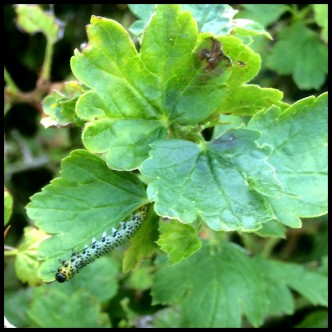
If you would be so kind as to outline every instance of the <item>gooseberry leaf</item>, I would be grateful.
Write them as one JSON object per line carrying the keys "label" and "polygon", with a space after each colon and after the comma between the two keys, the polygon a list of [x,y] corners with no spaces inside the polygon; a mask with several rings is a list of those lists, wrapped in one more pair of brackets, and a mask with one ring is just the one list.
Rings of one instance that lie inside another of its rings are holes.
{"label": "gooseberry leaf", "polygon": [[55,272],[59,264],[57,259],[67,260],[73,250],[81,250],[85,245],[89,245],[93,237],[100,238],[104,230],[109,234],[112,228],[118,226],[128,215],[139,207],[147,203],[144,186],[134,174],[112,171],[108,168],[102,159],[84,150],[75,150],[69,156],[62,161],[60,177],[55,179],[39,193],[31,197],[31,201],[27,206],[27,213],[39,228],[54,235],[41,243],[38,249],[38,255],[41,260],[46,260],[41,266],[43,280],[48,281],[54,280]]}
{"label": "gooseberry leaf", "polygon": [[319,40],[319,36],[312,30],[308,28],[301,22],[297,22],[288,27],[284,27],[280,32],[278,40],[272,50],[272,52],[267,62],[267,66],[282,75],[291,74],[295,82],[300,89],[319,89],[325,81],[327,72],[327,46]]}
{"label": "gooseberry leaf", "polygon": [[120,270],[119,262],[109,255],[101,257],[92,264],[87,265],[80,273],[68,282],[61,284],[57,283],[53,283],[52,286],[60,290],[64,293],[68,293],[73,294],[84,289],[98,299],[100,302],[104,303],[110,300],[117,294],[119,286],[118,277]]}
{"label": "gooseberry leaf", "polygon": [[262,88],[256,85],[244,85],[231,90],[225,99],[223,106],[223,113],[230,113],[236,115],[246,115],[251,116],[261,110],[269,108],[272,104],[277,105],[281,101],[283,97],[283,93],[279,90],[270,88]]}
{"label": "gooseberry leaf", "polygon": [[25,4],[19,4],[15,6],[15,10],[17,14],[17,23],[20,28],[29,33],[32,34],[39,32],[42,32],[45,36],[51,43],[54,43],[63,37],[63,30],[64,24],[59,19],[55,17],[52,11],[47,12],[42,10],[42,9],[39,5]]}
{"label": "gooseberry leaf", "polygon": [[285,191],[293,195],[284,195],[277,198],[271,197],[266,197],[270,204],[277,219],[284,224],[291,227],[301,227],[300,217],[306,218],[319,216],[327,213],[327,133],[328,95],[325,93],[316,98],[312,96],[301,100],[288,107],[285,111],[281,111],[278,107],[273,107],[268,110],[259,112],[249,121],[248,128],[261,131],[261,135],[258,139],[259,144],[267,144],[272,149],[268,161],[275,169],[276,175]]}
{"label": "gooseberry leaf", "polygon": [[290,290],[295,291],[304,297],[311,303],[314,305],[328,306],[328,283],[327,276],[321,274],[315,271],[310,270],[301,265],[293,263],[288,263],[266,259],[256,256],[253,260],[257,267],[262,273],[266,286],[266,291],[270,300],[268,306],[268,313],[272,315],[291,314],[294,312],[295,308],[294,300]]}
{"label": "gooseberry leaf", "polygon": [[[159,5],[144,32],[140,52],[138,53],[126,30],[115,21],[93,16],[87,30],[89,42],[82,52],[76,50],[71,62],[72,71],[79,80],[91,89],[80,97],[75,107],[78,117],[88,122],[83,131],[82,139],[85,146],[90,152],[103,154],[109,167],[118,170],[131,170],[137,168],[147,158],[151,143],[166,137],[169,129],[176,124],[183,126],[191,126],[208,121],[213,114],[221,112],[223,101],[230,90],[251,80],[257,73],[260,67],[260,57],[243,44],[241,40],[233,36],[223,36],[216,39],[210,33],[197,33],[197,24],[189,12],[182,12],[179,5]],[[211,49],[221,47],[223,55],[218,62],[212,65],[201,55],[202,50]],[[245,66],[231,65],[244,62]]]}
{"label": "gooseberry leaf", "polygon": [[265,27],[273,23],[287,10],[288,6],[283,4],[241,4],[242,10],[237,14],[237,18],[248,19],[258,22]]}
{"label": "gooseberry leaf", "polygon": [[[238,11],[233,9],[231,6],[224,4],[182,4],[181,6],[182,10],[190,11],[197,23],[199,33],[200,32],[208,32],[213,33],[216,35],[228,35],[231,31],[234,25],[232,18]],[[155,10],[155,5],[151,4],[140,5],[134,4],[129,4],[128,7],[139,19],[132,24],[129,29],[132,33],[139,36],[143,33],[144,29]]]}
{"label": "gooseberry leaf", "polygon": [[326,4],[313,4],[313,11],[314,9],[316,23],[322,28],[321,35],[322,38],[327,44],[328,40],[328,5]]}
{"label": "gooseberry leaf", "polygon": [[[178,327],[241,327],[242,316],[246,316],[249,322],[255,327],[260,326],[266,318],[272,315],[292,314],[295,308],[294,299],[291,290],[295,291],[315,305],[327,306],[328,302],[327,281],[327,276],[294,263],[286,263],[258,257],[251,258],[241,247],[226,241],[221,241],[217,244],[205,243],[201,249],[180,264],[172,266],[160,259],[152,290],[153,304],[169,305],[173,308],[177,308],[179,320]],[[187,281],[179,284],[179,280]]]}
{"label": "gooseberry leaf", "polygon": [[283,194],[283,190],[275,176],[274,169],[267,162],[268,149],[258,147],[255,141],[259,138],[260,132],[243,128],[226,130],[222,135],[210,142],[199,145],[185,140],[163,140],[152,143],[150,157],[142,164],[141,172],[152,180],[148,184],[147,194],[150,200],[155,202],[155,210],[159,216],[177,219],[184,223],[192,223],[200,218],[211,228],[215,230],[244,230],[251,231],[259,229],[264,222],[273,219],[273,215],[266,204],[264,198],[268,196],[277,197]]}
{"label": "gooseberry leaf", "polygon": [[171,265],[179,263],[184,259],[190,256],[194,253],[201,248],[202,244],[199,238],[198,238],[196,230],[192,226],[183,224],[182,224],[174,220],[173,221],[161,223],[160,230],[160,235],[157,243],[163,251],[167,253],[169,262]]}
{"label": "gooseberry leaf", "polygon": [[80,84],[77,82],[74,81],[70,82],[66,82],[61,88],[57,90],[53,90],[49,95],[44,98],[43,103],[43,111],[46,116],[42,118],[41,123],[45,128],[52,127],[58,127],[67,126],[73,124],[79,126],[83,126],[84,122],[78,118],[75,112],[76,103],[80,95],[85,92],[86,89]]}
{"label": "gooseberry leaf", "polygon": [[[75,292],[70,296],[66,293],[54,287],[48,287],[48,285],[44,285],[34,289],[34,293],[33,300],[27,312],[30,321],[31,327],[66,328],[70,327],[74,328],[89,327],[93,328],[100,327],[111,327],[111,323],[107,314],[102,312],[102,308],[99,300],[83,288]],[[87,314],[82,315],[82,311]],[[68,305],[63,305],[64,302]]]}
{"label": "gooseberry leaf", "polygon": [[[217,245],[206,244],[197,252],[179,264],[171,266],[167,265],[161,265],[156,273],[152,291],[153,304],[167,304],[179,306],[180,327],[241,327],[241,313],[245,313],[249,321],[255,326],[259,326],[262,322],[267,310],[267,298],[261,272],[239,246],[230,243],[222,242]],[[178,282],[185,279],[184,283]]]}
{"label": "gooseberry leaf", "polygon": [[50,236],[43,231],[39,230],[34,227],[29,226],[24,229],[24,239],[18,248],[16,257],[15,262],[15,270],[18,277],[22,282],[26,282],[30,285],[38,285],[42,282],[41,278],[37,275],[37,271],[41,263],[38,260],[37,249],[41,242]]}
{"label": "gooseberry leaf", "polygon": [[269,32],[265,30],[263,26],[259,23],[252,20],[246,19],[242,19],[238,18],[233,20],[234,25],[233,32],[234,33],[243,36],[250,36],[263,35],[267,38],[272,40],[273,39]]}
{"label": "gooseberry leaf", "polygon": [[297,328],[328,328],[328,319],[329,315],[327,310],[314,310],[316,311],[312,312],[305,317],[300,323],[295,326]]}
{"label": "gooseberry leaf", "polygon": [[286,233],[285,235],[286,230],[285,226],[277,221],[278,220],[271,220],[267,222],[261,225],[263,226],[255,232],[258,235],[262,237],[277,237],[285,239],[286,237]]}

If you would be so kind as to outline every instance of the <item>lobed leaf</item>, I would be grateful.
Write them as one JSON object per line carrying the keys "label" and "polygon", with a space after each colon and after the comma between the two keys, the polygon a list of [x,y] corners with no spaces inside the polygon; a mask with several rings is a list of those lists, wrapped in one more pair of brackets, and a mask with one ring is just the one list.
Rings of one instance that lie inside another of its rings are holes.
{"label": "lobed leaf", "polygon": [[159,245],[162,250],[168,254],[168,260],[171,265],[179,263],[184,259],[190,256],[194,253],[201,248],[202,244],[196,233],[195,229],[191,226],[182,224],[176,221],[171,221],[167,223],[165,222],[161,223],[160,230],[161,235],[156,243]]}
{"label": "lobed leaf", "polygon": [[243,85],[231,90],[225,99],[221,109],[225,113],[230,113],[236,115],[246,115],[251,116],[261,110],[269,108],[272,105],[277,105],[281,101],[283,97],[283,93],[277,89],[267,88],[262,88],[256,85]]}
{"label": "lobed leaf", "polygon": [[[221,112],[223,101],[230,90],[243,84],[255,77],[260,67],[260,57],[243,44],[241,40],[232,36],[223,36],[215,39],[208,33],[197,33],[197,25],[189,11],[182,12],[179,5],[159,5],[144,32],[139,54],[124,28],[114,21],[98,17],[92,17],[91,22],[87,29],[89,43],[81,53],[76,50],[71,62],[72,71],[78,79],[91,89],[80,97],[76,105],[76,111],[79,118],[88,121],[82,136],[83,143],[90,152],[103,154],[109,167],[120,170],[131,170],[139,167],[143,160],[147,158],[150,148],[150,144],[157,140],[166,138],[169,129],[176,124],[183,126],[191,126],[208,121],[213,114]],[[216,42],[221,42],[223,55],[218,63],[211,65],[203,58],[199,56],[204,49],[213,49]],[[245,67],[231,64],[245,63]]]}
{"label": "lobed leaf", "polygon": [[38,32],[42,32],[45,36],[51,43],[55,43],[57,41],[62,37],[64,24],[60,20],[55,17],[51,11],[47,12],[43,11],[39,5],[25,4],[19,4],[15,6],[15,10],[17,14],[17,22],[18,26],[27,32],[31,34]]}
{"label": "lobed leaf", "polygon": [[159,269],[155,276],[152,292],[153,303],[168,305],[178,309],[179,327],[241,327],[241,317],[245,314],[250,323],[255,327],[260,326],[266,318],[272,315],[293,314],[295,307],[291,288],[315,305],[327,306],[327,276],[307,269],[300,265],[275,261],[258,257],[250,258],[240,247],[229,242],[224,241],[217,244],[205,244],[199,251],[181,263],[173,266],[159,262]]}
{"label": "lobed leaf", "polygon": [[[209,32],[218,35],[226,35],[230,33],[234,25],[232,20],[237,11],[230,6],[225,4],[182,4],[181,6],[182,10],[190,11],[197,23],[199,33],[200,32]],[[134,4],[129,4],[128,7],[139,19],[132,24],[129,29],[131,32],[138,36],[142,34],[147,24],[155,9],[155,5],[151,4],[140,5]]]}
{"label": "lobed leaf", "polygon": [[40,243],[44,240],[50,236],[41,230],[38,230],[33,227],[28,226],[24,230],[24,237],[22,242],[18,248],[16,257],[15,262],[15,270],[18,277],[21,281],[30,285],[38,285],[42,282],[41,278],[37,274],[40,263],[37,258],[37,249]]}
{"label": "lobed leaf", "polygon": [[245,313],[251,323],[256,327],[261,324],[266,313],[267,298],[265,294],[263,282],[260,271],[250,259],[238,246],[227,242],[223,242],[217,246],[205,244],[200,250],[180,264],[172,266],[163,266],[157,271],[152,291],[153,303],[180,305],[180,327],[241,327],[241,312]]}
{"label": "lobed leaf", "polygon": [[258,147],[255,141],[259,136],[259,132],[242,128],[229,130],[216,139],[208,143],[200,145],[185,140],[171,140],[159,141],[152,144],[151,157],[142,164],[141,172],[151,178],[147,191],[149,199],[156,202],[155,207],[157,214],[165,217],[177,219],[185,223],[191,223],[200,218],[211,228],[215,230],[258,230],[263,222],[273,219],[273,215],[266,205],[263,196],[274,196],[279,197],[283,191],[274,173],[273,168],[266,162],[268,150]]}
{"label": "lobed leaf", "polygon": [[267,197],[277,219],[284,224],[291,227],[300,227],[301,223],[299,217],[312,217],[327,214],[327,114],[328,110],[327,99],[327,92],[317,98],[311,97],[300,100],[283,111],[276,107],[258,113],[249,121],[248,128],[261,131],[261,135],[257,140],[262,144],[268,144],[272,150],[268,161],[275,169],[276,175],[285,191],[291,194],[281,196],[277,198]]}
{"label": "lobed leaf", "polygon": [[78,118],[75,112],[75,107],[79,96],[86,90],[77,82],[73,81],[71,82],[66,82],[62,89],[57,90],[53,90],[49,95],[44,98],[43,103],[43,110],[45,115],[48,116],[42,118],[41,123],[46,128],[53,126],[60,127],[69,125],[73,123],[79,126],[83,124],[82,120]]}
{"label": "lobed leaf", "polygon": [[[89,327],[93,328],[100,327],[111,327],[111,323],[107,314],[102,312],[102,309],[100,304],[96,298],[88,293],[85,289],[81,289],[70,296],[67,294],[53,287],[46,290],[46,285],[35,289],[33,300],[27,314],[31,322],[31,327],[52,327],[56,328],[81,327]],[[86,313],[82,316],[82,312]]]}
{"label": "lobed leaf", "polygon": [[291,289],[302,295],[314,305],[328,306],[328,296],[327,287],[328,289],[327,277],[319,273],[307,269],[300,265],[296,264],[264,259],[255,256],[254,261],[258,268],[263,274],[269,295],[270,302],[269,300],[268,310],[270,314],[278,315],[283,314],[292,314],[294,311],[294,305],[290,289]]}
{"label": "lobed leaf", "polygon": [[39,193],[34,195],[27,207],[27,213],[39,228],[54,235],[50,238],[42,242],[38,249],[40,258],[49,260],[43,263],[44,279],[48,281],[54,280],[54,273],[58,266],[58,259],[67,260],[73,249],[82,249],[84,245],[90,244],[93,237],[100,238],[104,231],[109,233],[113,227],[117,227],[122,220],[137,208],[147,203],[143,184],[133,174],[111,171],[100,158],[84,150],[76,150],[63,160],[60,177],[55,179]]}
{"label": "lobed leaf", "polygon": [[322,28],[321,35],[321,36],[324,41],[324,42],[328,43],[328,5],[326,4],[313,4],[313,6],[314,14],[317,25],[318,25]]}
{"label": "lobed leaf", "polygon": [[287,5],[283,4],[241,4],[242,10],[236,16],[243,19],[250,19],[259,23],[266,27],[271,24],[277,21],[280,16],[287,10]]}
{"label": "lobed leaf", "polygon": [[236,34],[243,36],[250,36],[263,35],[267,38],[272,40],[273,39],[269,32],[267,32],[261,24],[255,21],[247,19],[242,19],[238,18],[233,20],[234,24],[233,32]]}
{"label": "lobed leaf", "polygon": [[301,22],[297,22],[288,27],[283,28],[280,33],[279,39],[275,45],[269,58],[267,63],[268,67],[276,71],[281,75],[288,74],[292,74],[294,81],[300,89],[315,89],[317,90],[324,84],[327,72],[327,46],[321,42],[315,32],[309,29]]}

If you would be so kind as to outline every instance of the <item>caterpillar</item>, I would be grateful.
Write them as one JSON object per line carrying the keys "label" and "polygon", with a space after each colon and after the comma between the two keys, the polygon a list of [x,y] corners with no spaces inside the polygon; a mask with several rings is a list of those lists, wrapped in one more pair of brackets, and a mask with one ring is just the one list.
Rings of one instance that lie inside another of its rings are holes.
{"label": "caterpillar", "polygon": [[111,250],[125,243],[129,238],[133,236],[136,231],[141,225],[147,214],[148,206],[146,205],[137,210],[125,221],[121,223],[117,229],[113,228],[111,236],[104,232],[100,240],[93,238],[91,246],[86,245],[80,253],[73,252],[70,259],[66,261],[62,261],[62,266],[59,267],[55,274],[55,278],[58,282],[62,283],[69,280],[83,268]]}

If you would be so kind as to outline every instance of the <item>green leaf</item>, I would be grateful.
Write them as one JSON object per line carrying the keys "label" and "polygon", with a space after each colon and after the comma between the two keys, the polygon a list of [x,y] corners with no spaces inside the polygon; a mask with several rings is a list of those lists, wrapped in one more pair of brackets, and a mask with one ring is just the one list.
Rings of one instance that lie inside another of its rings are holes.
{"label": "green leaf", "polygon": [[60,91],[56,90],[52,91],[49,95],[44,98],[43,103],[43,110],[47,117],[43,117],[41,121],[45,128],[52,126],[59,127],[66,126],[74,122],[77,125],[82,125],[83,123],[77,116],[75,112],[75,107],[78,97],[86,90],[77,82],[73,81],[71,82],[66,82]]}
{"label": "green leaf", "polygon": [[15,10],[17,14],[17,25],[25,31],[31,34],[42,32],[45,36],[51,43],[55,43],[57,41],[62,38],[63,32],[63,28],[64,24],[58,19],[54,15],[51,11],[49,12],[43,11],[39,5],[23,4],[15,5]]}
{"label": "green leaf", "polygon": [[37,249],[40,244],[44,239],[50,237],[42,231],[29,226],[24,228],[24,239],[18,248],[16,257],[15,262],[15,269],[17,276],[22,282],[26,282],[30,285],[39,285],[42,281],[40,277],[36,274],[39,267],[40,263],[37,259]]}
{"label": "green leaf", "polygon": [[237,18],[248,19],[258,22],[265,27],[277,21],[280,16],[287,10],[287,5],[281,4],[242,4],[241,6],[242,8],[237,15]]}
{"label": "green leaf", "polygon": [[261,24],[252,20],[244,19],[234,19],[233,21],[235,25],[233,29],[233,33],[243,36],[250,36],[263,35],[269,39],[273,39],[269,32],[267,32]]}
{"label": "green leaf", "polygon": [[[104,153],[109,168],[121,170],[131,170],[137,168],[147,158],[152,142],[166,137],[168,129],[177,124],[184,126],[191,126],[208,120],[214,113],[218,113],[229,90],[249,81],[258,73],[260,66],[260,57],[243,44],[241,40],[232,36],[219,37],[223,54],[220,61],[210,68],[206,58],[198,56],[205,49],[211,50],[216,42],[208,33],[197,34],[197,25],[189,12],[181,12],[179,5],[159,5],[144,33],[139,54],[124,28],[114,21],[98,17],[92,17],[91,22],[87,29],[89,43],[81,53],[77,51],[71,61],[72,71],[79,80],[92,89],[81,96],[76,105],[77,116],[89,122],[83,131],[82,140],[87,149],[94,153]],[[245,63],[245,66],[231,65],[231,61],[235,63]]]}
{"label": "green leaf", "polygon": [[88,124],[83,131],[83,143],[87,149],[95,153],[106,153],[106,158],[107,164],[111,169],[124,170],[128,170],[136,168],[141,161],[145,159],[149,149],[149,144],[165,136],[165,131],[160,126],[160,122],[140,119],[115,120],[111,119],[101,119]]}
{"label": "green leaf", "polygon": [[325,82],[327,71],[327,46],[320,41],[318,35],[314,32],[306,27],[303,22],[297,22],[288,27],[284,27],[280,32],[279,39],[273,48],[267,63],[267,66],[282,75],[287,74],[292,74],[294,81],[300,89],[314,89],[318,90]]}
{"label": "green leaf", "polygon": [[285,235],[286,230],[284,225],[275,220],[271,220],[265,223],[264,223],[260,229],[256,231],[256,234],[263,237],[274,237],[286,239],[286,233]]}
{"label": "green leaf", "polygon": [[208,32],[212,33],[216,35],[229,35],[234,25],[233,17],[238,11],[233,9],[232,7],[226,4],[182,4],[181,6],[183,10],[187,10],[191,12],[194,18],[197,22],[198,30],[200,32]]}
{"label": "green leaf", "polygon": [[140,268],[133,271],[128,276],[128,280],[126,280],[126,288],[131,288],[137,290],[143,291],[147,290],[151,288],[153,283],[153,279],[152,275],[154,274],[154,267],[152,266],[141,266]]}
{"label": "green leaf", "polygon": [[170,221],[161,223],[160,230],[161,234],[157,243],[163,251],[168,254],[168,260],[171,265],[179,263],[184,259],[190,256],[194,253],[201,248],[202,244],[197,235],[195,229],[191,226],[182,224],[176,221]]}
{"label": "green leaf", "polygon": [[69,282],[62,284],[55,284],[57,288],[61,289],[65,294],[73,294],[83,289],[96,297],[99,302],[105,303],[111,299],[117,294],[119,286],[118,281],[119,267],[119,263],[113,259],[109,255],[105,257],[101,257],[93,263],[88,265],[76,276]]}
{"label": "green leaf", "polygon": [[213,141],[199,145],[185,140],[175,140],[159,141],[152,144],[151,157],[144,162],[141,169],[142,173],[152,179],[148,186],[147,194],[150,200],[156,202],[155,211],[161,216],[177,219],[185,223],[191,223],[200,218],[212,229],[229,231],[234,230],[256,230],[260,228],[261,224],[273,218],[271,212],[266,205],[263,197],[281,195],[282,190],[271,166],[266,161],[268,151],[264,148],[259,148],[255,141],[259,136],[259,132],[245,129],[229,130]]}
{"label": "green leaf", "polygon": [[[234,25],[232,20],[237,11],[232,8],[231,6],[223,4],[182,4],[181,6],[182,10],[190,11],[197,23],[199,33],[200,32],[208,32],[213,33],[216,35],[225,35],[229,34]],[[128,8],[140,19],[133,23],[129,30],[136,35],[142,34],[145,26],[146,26],[155,9],[155,5],[149,4],[141,5],[129,4]]]}
{"label": "green leaf", "polygon": [[216,138],[229,129],[240,128],[245,126],[245,124],[243,120],[240,116],[237,116],[230,114],[231,115],[223,114],[220,117],[220,124],[215,126],[214,126],[212,139],[213,138],[214,140]]}
{"label": "green leaf", "polygon": [[138,20],[133,23],[129,28],[128,30],[132,33],[137,36],[140,36],[143,32],[149,20],[154,13],[155,11],[155,4],[128,4],[128,7],[133,14],[137,17],[138,17]]}
{"label": "green leaf", "polygon": [[321,274],[304,268],[303,266],[297,264],[263,259],[255,256],[254,260],[257,267],[263,274],[267,288],[275,289],[279,290],[272,293],[275,295],[271,298],[272,292],[270,292],[268,310],[272,314],[277,314],[279,315],[284,313],[291,314],[294,309],[290,310],[291,305],[286,312],[285,309],[285,304],[290,301],[286,299],[291,296],[289,288],[295,291],[304,297],[314,305],[328,306],[328,285],[327,276]]}
{"label": "green leaf", "polygon": [[322,28],[321,35],[322,39],[327,43],[328,43],[328,5],[326,4],[313,4],[313,8],[315,16],[316,23]]}
{"label": "green leaf", "polygon": [[180,317],[179,310],[176,308],[169,307],[169,308],[162,309],[155,313],[152,317],[152,322],[151,324],[153,328],[179,328],[180,326]]}
{"label": "green leaf", "polygon": [[180,305],[180,313],[181,327],[241,327],[241,312],[245,313],[250,323],[257,327],[262,323],[266,312],[267,304],[263,282],[260,271],[239,246],[226,242],[222,242],[218,246],[206,245],[196,253],[178,265],[161,267],[156,274],[152,291],[153,303]]}
{"label": "green leaf", "polygon": [[328,311],[326,310],[317,310],[307,315],[300,323],[295,326],[297,328],[328,328]]}
{"label": "green leaf", "polygon": [[9,191],[5,188],[4,191],[4,225],[6,225],[9,221],[12,214],[13,204],[13,199]]}
{"label": "green leaf", "polygon": [[276,106],[257,114],[249,121],[248,128],[259,130],[262,134],[258,139],[261,144],[267,144],[273,149],[268,161],[275,169],[276,175],[285,191],[291,195],[282,195],[278,198],[266,197],[273,209],[275,215],[280,222],[291,227],[301,227],[301,220],[297,217],[314,217],[327,213],[327,113],[328,109],[327,100],[327,92],[317,98],[311,97],[300,100],[282,112]]}
{"label": "green leaf", "polygon": [[90,244],[93,237],[99,238],[104,231],[109,232],[112,227],[117,227],[122,220],[137,208],[147,203],[144,186],[134,174],[112,171],[106,166],[105,162],[96,156],[84,150],[76,150],[62,161],[61,177],[55,179],[39,193],[34,195],[27,207],[28,216],[35,221],[37,226],[47,232],[55,235],[44,241],[39,247],[38,252],[41,259],[48,259],[47,266],[48,272],[45,267],[42,277],[47,281],[54,281],[54,273],[58,266],[58,259],[67,260],[73,249],[82,249],[84,245]]}
{"label": "green leaf", "polygon": [[61,292],[59,288],[51,287],[45,285],[35,289],[34,294],[33,301],[27,313],[29,318],[31,321],[31,327],[64,328],[85,328],[112,327],[108,316],[106,313],[102,313],[102,309],[99,302],[94,296],[89,294],[85,289],[81,289],[73,293],[69,294],[65,292]]}
{"label": "green leaf", "polygon": [[146,219],[141,226],[130,240],[130,247],[126,250],[123,261],[123,272],[126,273],[133,269],[137,268],[143,259],[151,256],[154,251],[156,246],[155,242],[158,238],[158,218],[151,207],[148,213],[148,215]]}
{"label": "green leaf", "polygon": [[32,287],[27,287],[25,288],[16,289],[11,291],[7,289],[4,293],[4,314],[8,321],[12,323],[16,328],[24,328],[28,326],[27,315],[27,311],[32,300]]}
{"label": "green leaf", "polygon": [[263,109],[266,109],[275,104],[275,105],[282,100],[283,94],[280,90],[269,88],[262,88],[256,85],[244,85],[230,91],[230,92],[225,99],[222,108],[222,112],[227,113],[231,113],[235,115],[247,115],[251,116]]}

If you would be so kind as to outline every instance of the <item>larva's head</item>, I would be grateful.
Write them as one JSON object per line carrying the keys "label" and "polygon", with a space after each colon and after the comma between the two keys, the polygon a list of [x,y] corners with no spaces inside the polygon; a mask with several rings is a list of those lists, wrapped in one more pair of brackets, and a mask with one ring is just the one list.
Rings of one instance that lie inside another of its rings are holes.
{"label": "larva's head", "polygon": [[67,262],[61,267],[57,270],[55,277],[58,282],[62,283],[69,280],[75,274],[73,270],[73,267]]}
{"label": "larva's head", "polygon": [[66,281],[67,279],[66,275],[61,272],[57,272],[56,275],[56,280],[61,283]]}

